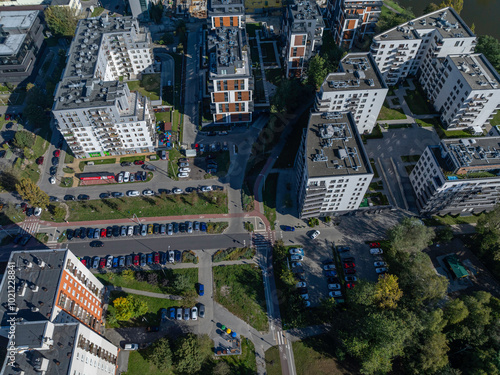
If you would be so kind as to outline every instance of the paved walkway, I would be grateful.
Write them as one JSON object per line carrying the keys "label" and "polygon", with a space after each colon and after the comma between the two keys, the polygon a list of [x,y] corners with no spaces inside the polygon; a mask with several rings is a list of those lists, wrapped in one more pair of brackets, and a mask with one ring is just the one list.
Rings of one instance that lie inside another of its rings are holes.
{"label": "paved walkway", "polygon": [[157,293],[140,290],[132,289],[123,287],[107,286],[108,290],[111,291],[122,291],[127,293],[141,295],[149,297],[165,299],[174,300],[181,300],[184,298],[179,296],[160,293]]}

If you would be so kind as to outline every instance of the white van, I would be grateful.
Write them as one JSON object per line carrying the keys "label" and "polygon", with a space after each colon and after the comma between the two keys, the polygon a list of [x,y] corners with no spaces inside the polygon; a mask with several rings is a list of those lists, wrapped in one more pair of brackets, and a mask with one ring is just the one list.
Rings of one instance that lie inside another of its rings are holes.
{"label": "white van", "polygon": [[129,173],[128,171],[124,173],[123,181],[126,183],[130,181],[130,171]]}

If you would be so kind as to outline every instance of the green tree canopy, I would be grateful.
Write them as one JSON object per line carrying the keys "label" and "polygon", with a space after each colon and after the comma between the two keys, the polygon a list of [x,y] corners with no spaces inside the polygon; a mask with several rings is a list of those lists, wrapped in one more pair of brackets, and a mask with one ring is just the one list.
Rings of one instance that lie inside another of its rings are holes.
{"label": "green tree canopy", "polygon": [[309,60],[309,65],[307,71],[308,83],[317,89],[319,89],[327,76],[328,72],[325,59],[319,55],[315,55],[314,57]]}
{"label": "green tree canopy", "polygon": [[19,148],[22,149],[27,148],[31,148],[34,144],[35,140],[35,136],[33,133],[23,130],[15,133],[14,140],[14,145]]}
{"label": "green tree canopy", "polygon": [[198,372],[201,368],[202,363],[204,359],[202,353],[198,344],[198,340],[194,334],[188,334],[183,336],[177,340],[174,354],[175,366],[176,372],[188,374],[193,374]]}
{"label": "green tree canopy", "polygon": [[439,8],[451,7],[459,14],[460,14],[463,8],[464,2],[463,0],[445,0],[440,3]]}
{"label": "green tree canopy", "polygon": [[435,237],[434,230],[424,225],[420,219],[406,217],[397,225],[388,231],[388,238],[391,244],[391,249],[396,251],[417,252],[422,250],[428,246]]}
{"label": "green tree canopy", "polygon": [[152,350],[148,358],[156,365],[156,367],[160,370],[166,373],[170,373],[172,369],[172,352],[169,341],[167,337],[162,337],[153,344]]}
{"label": "green tree canopy", "polygon": [[16,191],[18,192],[22,199],[28,201],[31,205],[35,207],[46,208],[49,203],[49,196],[42,190],[31,180],[27,178],[22,178],[19,183],[15,185],[16,187]]}
{"label": "green tree canopy", "polygon": [[79,19],[76,14],[74,10],[68,7],[50,6],[45,9],[44,13],[45,19],[50,30],[54,35],[68,37],[73,37],[75,33],[77,24]]}
{"label": "green tree canopy", "polygon": [[393,309],[397,307],[397,303],[403,295],[403,293],[399,287],[398,280],[397,276],[389,274],[387,274],[382,277],[380,277],[375,287],[375,298],[378,304],[382,308],[388,308]]}

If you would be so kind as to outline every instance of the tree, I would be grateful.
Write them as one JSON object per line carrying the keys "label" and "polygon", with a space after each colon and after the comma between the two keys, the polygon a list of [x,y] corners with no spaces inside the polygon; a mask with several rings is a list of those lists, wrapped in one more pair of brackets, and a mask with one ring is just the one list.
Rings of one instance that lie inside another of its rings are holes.
{"label": "tree", "polygon": [[406,217],[397,225],[388,231],[388,238],[391,243],[391,249],[395,251],[417,252],[422,250],[428,246],[435,236],[433,229],[425,226],[422,221],[416,218],[410,218]]}
{"label": "tree", "polygon": [[178,291],[182,291],[187,289],[191,286],[191,282],[188,276],[184,274],[178,274],[175,279],[173,285],[174,288]]}
{"label": "tree", "polygon": [[321,86],[325,79],[328,73],[325,62],[325,59],[319,55],[315,55],[311,60],[310,58],[308,69],[307,68],[308,83],[317,89]]}
{"label": "tree", "polygon": [[157,24],[161,23],[161,19],[163,14],[163,5],[161,1],[156,2],[158,3],[153,3],[153,4],[150,8],[150,15],[154,22]]}
{"label": "tree", "polygon": [[368,306],[375,304],[375,296],[376,284],[362,279],[359,280],[354,289],[349,289],[348,291],[349,301],[354,304]]}
{"label": "tree", "polygon": [[135,279],[135,271],[130,269],[127,269],[123,271],[122,270],[121,275],[125,280],[130,281],[134,281]]}
{"label": "tree", "polygon": [[446,224],[446,226],[440,228],[436,230],[436,240],[440,242],[450,242],[453,238],[453,232],[450,226]]}
{"label": "tree", "polygon": [[429,3],[424,9],[423,13],[426,14],[434,12],[440,9],[441,7],[434,3]]}
{"label": "tree", "polygon": [[475,34],[475,23],[473,22],[470,28],[473,34],[474,32]]}
{"label": "tree", "polygon": [[15,133],[14,140],[14,144],[17,148],[22,149],[28,148],[29,149],[33,146],[35,141],[35,137],[33,133],[23,130],[24,131],[19,131]]}
{"label": "tree", "polygon": [[42,190],[31,180],[27,178],[22,178],[19,183],[15,185],[17,191],[23,200],[29,201],[31,205],[35,207],[46,208],[49,203],[49,196]]}
{"label": "tree", "polygon": [[75,33],[77,24],[79,19],[73,9],[66,7],[54,6],[50,6],[45,9],[44,14],[46,22],[50,30],[53,34],[58,36],[73,37]]}
{"label": "tree", "polygon": [[176,348],[174,352],[175,366],[177,372],[182,373],[192,374],[196,373],[201,369],[203,358],[202,354],[200,350],[196,336],[193,334],[188,334],[178,339],[176,343]]}
{"label": "tree", "polygon": [[302,92],[302,87],[299,82],[295,79],[284,79],[280,81],[280,82],[271,101],[271,112],[276,113],[293,112],[299,104],[299,98]]}
{"label": "tree", "polygon": [[171,44],[174,42],[174,38],[171,32],[167,32],[165,33],[164,33],[160,40],[159,39],[158,44],[162,45],[166,45]]}
{"label": "tree", "polygon": [[159,370],[166,373],[170,373],[172,369],[172,353],[169,341],[167,337],[162,337],[154,343],[153,348],[149,357],[149,358],[156,366]]}
{"label": "tree", "polygon": [[66,215],[66,211],[63,207],[59,206],[56,206],[53,211],[53,214],[55,218],[60,219],[64,219],[65,215]]}
{"label": "tree", "polygon": [[463,8],[463,0],[445,0],[440,3],[439,8],[451,7],[459,14],[460,14]]}
{"label": "tree", "polygon": [[400,289],[398,283],[398,279],[396,275],[387,274],[380,278],[375,287],[375,298],[380,308],[388,308],[393,309],[397,307],[397,303],[404,293]]}
{"label": "tree", "polygon": [[231,370],[227,362],[220,360],[216,365],[213,370],[212,374],[215,375],[229,375],[231,372]]}
{"label": "tree", "polygon": [[127,321],[131,319],[133,315],[132,303],[130,299],[125,297],[120,297],[113,300],[113,305],[115,309],[115,315],[117,320],[122,321]]}
{"label": "tree", "polygon": [[482,35],[478,37],[475,52],[479,53],[483,53],[488,60],[493,66],[497,71],[500,71],[500,41],[492,36],[486,35]]}
{"label": "tree", "polygon": [[158,283],[158,274],[154,272],[150,272],[149,274],[148,272],[147,280],[149,284],[153,285],[157,285]]}
{"label": "tree", "polygon": [[449,301],[444,308],[444,317],[448,322],[448,324],[452,325],[457,324],[463,321],[469,314],[469,312],[463,301],[459,299]]}

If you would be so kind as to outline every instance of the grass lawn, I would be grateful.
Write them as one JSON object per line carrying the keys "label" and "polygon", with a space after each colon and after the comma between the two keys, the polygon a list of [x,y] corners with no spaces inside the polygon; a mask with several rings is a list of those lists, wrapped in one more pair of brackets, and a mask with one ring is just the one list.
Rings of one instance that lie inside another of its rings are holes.
{"label": "grass lawn", "polygon": [[271,42],[261,42],[260,45],[263,56],[263,62],[266,63],[275,63],[276,61],[276,57],[274,48],[274,44]]}
{"label": "grass lawn", "polygon": [[152,100],[160,100],[161,80],[161,73],[156,73],[154,74],[147,74],[143,75],[141,81],[131,81],[127,82],[130,90],[139,92],[141,95],[149,97]]}
{"label": "grass lawn", "polygon": [[370,158],[370,163],[374,173],[374,178],[378,178],[379,176],[379,174],[375,164],[375,160],[372,158]]}
{"label": "grass lawn", "polygon": [[260,331],[268,331],[268,323],[264,287],[261,269],[256,265],[245,264],[247,265],[218,266],[213,268],[213,272],[215,288],[215,300],[224,306],[231,312],[255,328]]}
{"label": "grass lawn", "polygon": [[407,118],[402,109],[400,108],[392,109],[394,108],[389,108],[389,106],[385,100],[383,107],[382,105],[377,121],[392,120],[406,119]]}
{"label": "grass lawn", "polygon": [[271,83],[275,85],[279,85],[280,82],[284,79],[283,77],[283,73],[282,69],[278,68],[274,69],[267,69],[265,70],[266,80]]}
{"label": "grass lawn", "polygon": [[134,156],[124,157],[120,158],[120,163],[125,162],[143,161],[145,161],[145,155],[136,155],[138,156]]}
{"label": "grass lawn", "polygon": [[71,151],[71,150],[68,149],[66,152],[64,162],[66,164],[71,164],[74,160],[75,158]]}
{"label": "grass lawn", "polygon": [[429,119],[415,119],[418,124],[423,127],[431,127],[440,126],[437,118],[431,118]]}
{"label": "grass lawn", "polygon": [[[121,321],[115,324],[111,324],[107,323],[107,328],[132,327],[139,327],[153,325],[159,325],[161,317],[160,312],[161,308],[178,307],[182,306],[183,300],[171,300],[167,299],[150,297],[134,294],[138,299],[146,302],[148,306],[148,310],[146,314],[138,318],[127,321]],[[114,308],[112,301],[119,297],[126,297],[130,294],[120,291],[112,291],[110,294],[110,303],[108,309],[108,313],[114,313]]]}
{"label": "grass lawn", "polygon": [[169,150],[169,156],[168,169],[167,174],[168,172],[168,177],[174,180],[178,180],[177,174],[178,172],[178,159],[182,157],[184,157],[180,152],[180,151],[175,148],[171,149],[173,150]]}
{"label": "grass lawn", "polygon": [[490,122],[491,125],[493,126],[500,125],[500,112],[499,110]]}
{"label": "grass lawn", "polygon": [[103,13],[104,9],[103,7],[96,7],[95,9],[94,7],[93,13],[92,11],[91,17],[97,17],[101,15]]}
{"label": "grass lawn", "polygon": [[270,224],[272,229],[274,230],[274,224],[276,220],[276,199],[277,191],[278,173],[271,173],[266,177],[263,193],[263,199],[264,205],[265,215],[268,220]]}
{"label": "grass lawn", "polygon": [[[157,273],[159,284],[153,286],[146,281],[129,280],[123,277],[121,273],[111,272],[107,272],[95,274],[96,277],[101,280],[104,284],[133,289],[157,293],[174,294],[180,294],[186,291],[191,290],[196,291],[195,285],[198,281],[198,268],[185,268],[181,269],[164,269],[161,271],[143,271],[143,275],[146,275],[150,273]],[[191,285],[188,289],[178,290],[172,286],[174,281],[180,275],[186,276],[188,278]],[[165,287],[160,284],[165,279],[169,280],[169,284]]]}
{"label": "grass lawn", "polygon": [[6,204],[0,213],[0,225],[6,225],[14,223],[18,223],[24,221],[26,217],[24,213],[23,214],[22,209],[16,209],[14,204]]}
{"label": "grass lawn", "polygon": [[116,158],[108,158],[106,159],[92,160],[82,161],[79,163],[79,167],[82,172],[84,171],[84,167],[90,162],[95,164],[94,165],[113,164],[117,163],[116,162]]}
{"label": "grass lawn", "polygon": [[469,224],[477,223],[477,222],[485,213],[481,213],[479,214],[474,214],[469,216],[451,215],[440,216],[438,215],[432,216],[432,219],[424,219],[424,222],[428,225],[436,226],[441,225]]}
{"label": "grass lawn", "polygon": [[256,35],[256,30],[262,29],[261,28],[261,23],[247,23],[246,26],[246,30],[248,34],[249,37],[255,37]]}
{"label": "grass lawn", "polygon": [[309,338],[305,340],[292,343],[297,374],[309,375],[347,375],[352,373],[338,363],[338,361],[332,355],[335,349],[332,338],[326,335],[322,335]]}
{"label": "grass lawn", "polygon": [[279,350],[278,346],[274,346],[270,348],[265,352],[265,358],[267,375],[281,375],[282,373],[279,351]]}
{"label": "grass lawn", "polygon": [[230,374],[247,375],[253,375],[257,373],[256,360],[255,348],[253,343],[247,338],[241,336],[241,341],[242,355],[223,356],[220,358],[230,365]]}
{"label": "grass lawn", "polygon": [[417,87],[417,89],[413,91],[406,90],[407,95],[404,98],[412,113],[417,115],[432,114],[436,113],[432,106],[427,100],[424,93]]}
{"label": "grass lawn", "polygon": [[165,372],[163,370],[159,370],[154,364],[146,359],[147,354],[144,353],[148,351],[147,350],[134,351],[130,351],[130,353],[127,372],[123,373],[123,375],[142,375],[146,374],[151,375],[165,375]]}
{"label": "grass lawn", "polygon": [[172,121],[172,119],[171,112],[169,111],[167,112],[157,112],[155,113],[156,121],[162,121],[167,122],[167,123]]}
{"label": "grass lawn", "polygon": [[123,218],[130,218],[134,213],[141,217],[170,216],[204,214],[219,214],[228,212],[227,201],[227,195],[223,192],[213,192],[205,193],[194,193],[178,195],[169,195],[163,200],[161,196],[149,197],[125,197],[117,199],[84,201],[78,201],[64,202],[70,207],[70,215],[68,221],[92,221],[98,216],[100,220],[105,220]]}

